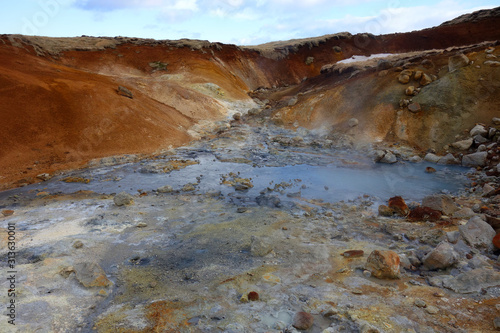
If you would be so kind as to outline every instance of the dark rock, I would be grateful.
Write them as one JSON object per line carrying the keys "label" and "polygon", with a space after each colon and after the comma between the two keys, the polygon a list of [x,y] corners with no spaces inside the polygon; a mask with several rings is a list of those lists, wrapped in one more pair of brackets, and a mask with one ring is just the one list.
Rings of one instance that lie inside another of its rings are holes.
{"label": "dark rock", "polygon": [[388,207],[394,211],[397,215],[405,217],[409,214],[409,209],[403,198],[399,196],[395,196],[395,197],[390,198],[388,202]]}
{"label": "dark rock", "polygon": [[84,244],[79,240],[78,240],[74,242],[72,246],[73,246],[73,248],[77,249],[82,248]]}
{"label": "dark rock", "polygon": [[385,59],[382,59],[378,61],[377,66],[377,71],[387,70],[393,67],[393,63],[392,62]]}
{"label": "dark rock", "polygon": [[459,256],[450,243],[446,242],[442,242],[423,258],[423,264],[428,268],[432,270],[445,269],[453,265],[458,262]]}
{"label": "dark rock", "polygon": [[432,195],[425,197],[422,201],[422,206],[428,207],[441,212],[446,215],[452,215],[458,208],[451,197],[443,194],[435,194],[437,195]]}
{"label": "dark rock", "polygon": [[488,268],[481,268],[465,272],[460,274],[455,277],[449,277],[443,280],[443,286],[456,292],[464,294],[471,293],[479,292],[483,289],[500,285],[500,273],[492,269]]}
{"label": "dark rock", "polygon": [[460,68],[464,67],[468,65],[470,61],[468,57],[462,53],[459,53],[455,55],[448,58],[448,68],[450,73],[455,71]]}
{"label": "dark rock", "polygon": [[466,225],[459,226],[459,230],[463,238],[472,246],[478,248],[482,248],[490,250],[493,250],[493,246],[492,241],[496,234],[495,230],[491,226],[491,225],[484,221],[478,216],[474,216],[476,217],[471,218]]}
{"label": "dark rock", "polygon": [[258,301],[259,299],[260,298],[258,293],[254,291],[250,291],[252,292],[249,292],[247,296],[249,301]]}
{"label": "dark rock", "polygon": [[385,205],[380,205],[378,208],[378,214],[381,216],[390,217],[394,215],[394,211],[392,209]]}
{"label": "dark rock", "polygon": [[311,314],[304,312],[297,312],[293,320],[293,327],[300,330],[307,330],[311,328],[313,326],[314,322],[314,318]]}
{"label": "dark rock", "polygon": [[500,233],[499,233],[493,238],[492,242],[494,246],[498,249],[500,249]]}
{"label": "dark rock", "polygon": [[440,211],[424,206],[419,206],[411,210],[408,216],[409,220],[420,221],[429,221],[433,222],[438,221],[440,220],[442,215]]}
{"label": "dark rock", "polygon": [[421,107],[419,103],[415,102],[416,103],[413,103],[408,106],[408,110],[411,112],[416,113],[421,111]]}
{"label": "dark rock", "polygon": [[436,171],[436,169],[432,167],[426,167],[425,172],[428,173],[435,173]]}
{"label": "dark rock", "polygon": [[119,86],[117,90],[117,93],[122,96],[124,96],[128,98],[133,99],[133,96],[132,92],[128,89],[122,86]]}
{"label": "dark rock", "polygon": [[348,250],[350,251],[345,251],[342,255],[347,258],[353,258],[362,257],[364,255],[364,251],[362,250]]}

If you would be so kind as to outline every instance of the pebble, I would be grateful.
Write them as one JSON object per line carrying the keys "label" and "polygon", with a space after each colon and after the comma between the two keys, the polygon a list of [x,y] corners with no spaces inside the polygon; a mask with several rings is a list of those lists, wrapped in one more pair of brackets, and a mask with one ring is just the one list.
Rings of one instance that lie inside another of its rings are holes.
{"label": "pebble", "polygon": [[74,242],[72,246],[73,246],[73,248],[77,249],[82,248],[84,244],[79,240],[78,240]]}
{"label": "pebble", "polygon": [[243,213],[247,212],[248,208],[244,207],[240,207],[238,208],[237,209],[237,213]]}
{"label": "pebble", "polygon": [[342,255],[347,258],[353,258],[362,257],[364,255],[364,251],[362,250],[348,250],[350,251],[345,251]]}
{"label": "pebble", "polygon": [[422,300],[418,299],[417,300],[416,299],[414,303],[415,305],[416,306],[422,308],[426,308],[427,306],[426,302]]}
{"label": "pebble", "polygon": [[500,330],[500,317],[498,317],[494,319],[494,327],[496,330]]}
{"label": "pebble", "polygon": [[307,330],[311,328],[313,326],[314,322],[314,317],[310,314],[306,312],[297,312],[293,320],[293,327],[300,330]]}
{"label": "pebble", "polygon": [[6,217],[10,216],[14,214],[14,211],[12,210],[3,210],[2,213],[3,216]]}
{"label": "pebble", "polygon": [[427,306],[425,309],[427,313],[432,314],[436,314],[440,311],[439,310],[437,307],[433,306]]}
{"label": "pebble", "polygon": [[254,291],[252,291],[248,293],[247,297],[249,301],[258,301],[259,299],[260,298],[258,293]]}
{"label": "pebble", "polygon": [[137,224],[136,227],[138,228],[142,228],[147,227],[147,224],[143,222],[141,222]]}
{"label": "pebble", "polygon": [[443,292],[435,292],[433,295],[433,296],[438,297],[440,298],[445,296]]}

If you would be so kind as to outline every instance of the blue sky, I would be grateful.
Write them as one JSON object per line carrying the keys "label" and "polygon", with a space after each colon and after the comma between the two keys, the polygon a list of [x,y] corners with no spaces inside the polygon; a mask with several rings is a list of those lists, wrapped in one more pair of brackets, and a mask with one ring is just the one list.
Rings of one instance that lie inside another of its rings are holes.
{"label": "blue sky", "polygon": [[445,21],[476,10],[500,6],[500,1],[482,0],[469,1],[453,0],[422,0],[414,1],[392,0],[258,0],[254,1],[240,0],[17,0],[5,2],[2,6],[0,25],[0,33],[68,37],[84,35],[95,36],[123,36],[162,39],[179,39],[183,38],[198,39],[242,45],[253,45],[273,41],[319,36],[344,31],[353,33],[364,32],[379,34],[417,30],[438,25]]}

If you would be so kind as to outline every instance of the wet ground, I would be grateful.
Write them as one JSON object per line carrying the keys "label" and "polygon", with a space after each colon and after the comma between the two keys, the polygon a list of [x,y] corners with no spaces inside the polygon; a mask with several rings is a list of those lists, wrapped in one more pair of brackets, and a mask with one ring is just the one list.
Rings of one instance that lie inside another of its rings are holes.
{"label": "wet ground", "polygon": [[[454,220],[439,226],[433,223],[409,223],[402,219],[380,218],[375,214],[379,203],[399,194],[409,201],[417,201],[427,194],[444,191],[460,196],[464,189],[466,169],[434,165],[436,173],[425,173],[426,164],[402,162],[394,165],[373,164],[369,148],[356,152],[347,146],[303,129],[289,132],[272,126],[254,127],[239,125],[211,140],[200,141],[144,161],[112,166],[100,166],[55,177],[51,180],[0,194],[1,211],[12,210],[13,214],[0,220],[4,229],[10,224],[16,227],[17,328],[25,332],[292,332],[292,318],[299,310],[313,314],[314,324],[308,332],[391,332],[485,332],[490,328],[498,293],[465,296],[427,283],[426,275],[411,269],[399,280],[379,280],[364,274],[365,257],[374,249],[391,249],[405,257],[436,244],[446,231],[454,231],[461,222]],[[134,204],[118,207],[113,201],[114,194],[124,191],[133,195]],[[439,313],[431,313],[413,305],[418,298],[438,308]],[[341,253],[360,248],[366,254],[358,258],[344,258]],[[14,332],[3,320],[0,326]],[[2,256],[7,239],[2,237]],[[5,271],[7,262],[0,264]]]}

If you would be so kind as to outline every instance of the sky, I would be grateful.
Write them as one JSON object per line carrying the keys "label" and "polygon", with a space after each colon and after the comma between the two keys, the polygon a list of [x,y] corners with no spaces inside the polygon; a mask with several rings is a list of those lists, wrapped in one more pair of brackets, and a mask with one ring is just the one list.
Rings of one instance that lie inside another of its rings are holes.
{"label": "sky", "polygon": [[254,45],[274,41],[313,37],[347,31],[353,33],[369,32],[376,35],[390,33],[418,30],[435,26],[461,15],[482,9],[488,9],[500,6],[500,0],[476,0],[472,1],[452,0],[420,0],[416,1],[390,0],[260,0],[253,1],[240,0],[17,0],[3,2],[0,17],[0,34],[21,34],[57,37],[92,36],[119,36],[162,39],[199,39],[241,45]]}

